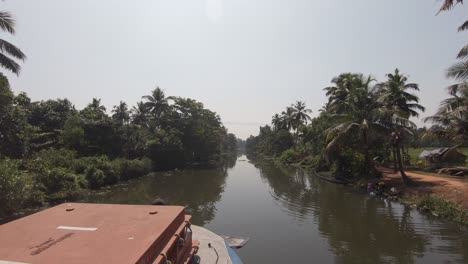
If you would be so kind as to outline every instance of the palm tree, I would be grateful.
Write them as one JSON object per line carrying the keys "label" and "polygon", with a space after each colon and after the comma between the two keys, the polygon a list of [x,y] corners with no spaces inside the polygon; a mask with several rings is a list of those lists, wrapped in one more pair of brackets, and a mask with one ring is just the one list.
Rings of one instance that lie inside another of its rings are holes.
{"label": "palm tree", "polygon": [[157,88],[153,90],[151,95],[143,96],[142,98],[146,100],[145,105],[146,109],[147,108],[154,118],[158,118],[167,110],[168,106],[168,99],[170,99],[171,98],[166,98],[163,90],[158,87]]}
{"label": "palm tree", "polygon": [[105,106],[101,105],[101,99],[95,98],[93,98],[92,101],[88,106],[89,107],[95,111],[95,112],[100,113],[105,113],[106,111],[106,110]]}
{"label": "palm tree", "polygon": [[338,125],[331,127],[325,131],[328,143],[325,149],[325,155],[329,158],[334,151],[343,147],[352,135],[357,136],[360,140],[361,150],[365,158],[366,164],[370,170],[371,162],[369,154],[369,132],[380,127],[379,118],[379,106],[375,95],[372,91],[372,85],[375,80],[370,76],[365,76],[361,74],[342,74],[331,81],[336,84],[336,88],[325,88],[325,90],[331,91],[327,108],[333,118],[337,119]]}
{"label": "palm tree", "polygon": [[[10,56],[14,58],[19,59],[24,61],[26,59],[26,55],[18,48],[14,45],[5,40],[0,39],[0,64],[6,69],[18,75],[21,69],[21,68],[17,62],[8,56]],[[15,21],[9,12],[4,11],[0,11],[0,28],[4,31],[6,31],[11,34],[15,34]]]}
{"label": "palm tree", "polygon": [[283,116],[278,115],[280,114],[275,114],[272,118],[272,122],[271,122],[275,130],[286,129],[286,128],[285,119],[284,121]]}
{"label": "palm tree", "polygon": [[468,140],[468,82],[464,82],[459,84],[453,85],[447,88],[451,97],[442,101],[438,110],[434,116],[431,116],[424,119],[425,122],[431,122],[435,124],[431,128],[426,135],[435,135],[462,142],[463,143]]}
{"label": "palm tree", "polygon": [[375,92],[378,97],[377,101],[383,106],[383,116],[380,121],[387,126],[391,131],[391,140],[393,148],[394,166],[395,172],[399,170],[402,177],[405,182],[408,182],[408,178],[404,171],[401,155],[401,147],[405,133],[411,133],[410,130],[416,127],[409,119],[411,117],[419,117],[419,111],[423,112],[425,108],[419,104],[419,97],[411,92],[412,91],[419,91],[419,86],[415,83],[407,83],[408,77],[400,73],[399,69],[395,69],[394,73],[387,74],[387,81],[377,84],[375,88]]}
{"label": "palm tree", "polygon": [[146,107],[144,102],[137,102],[137,106],[133,106],[132,111],[131,109],[132,115],[132,122],[135,124],[143,126],[147,126],[148,119],[149,113],[148,108]]}
{"label": "palm tree", "polygon": [[101,99],[95,98],[93,98],[91,103],[88,104],[82,111],[83,115],[87,118],[94,121],[104,119],[106,116],[106,110],[105,106],[101,105]]}
{"label": "palm tree", "polygon": [[125,102],[121,101],[120,101],[119,105],[115,106],[111,113],[115,113],[111,117],[120,124],[127,124],[130,118],[127,104]]}
{"label": "palm tree", "polygon": [[292,106],[294,112],[294,116],[298,123],[307,125],[307,121],[311,121],[311,117],[307,114],[309,114],[313,111],[311,110],[306,108],[306,107],[305,103],[301,101],[297,101],[295,105]]}
{"label": "palm tree", "polygon": [[342,107],[346,107],[345,100],[351,90],[354,89],[355,85],[356,74],[348,73],[343,73],[338,76],[333,78],[331,82],[335,85],[322,89],[325,91],[328,98],[328,102],[325,107],[325,110],[332,109],[336,112],[337,111],[343,111],[346,109],[337,109]]}
{"label": "palm tree", "polygon": [[281,113],[281,117],[287,130],[296,130],[298,126],[298,122],[296,119],[295,115],[295,111],[293,107],[287,107],[286,110]]}

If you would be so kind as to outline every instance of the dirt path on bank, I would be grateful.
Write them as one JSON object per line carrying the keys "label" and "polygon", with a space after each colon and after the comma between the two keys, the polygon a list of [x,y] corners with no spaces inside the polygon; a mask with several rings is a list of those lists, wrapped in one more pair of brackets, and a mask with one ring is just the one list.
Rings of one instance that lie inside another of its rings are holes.
{"label": "dirt path on bank", "polygon": [[403,191],[404,194],[421,196],[426,195],[435,195],[460,204],[468,211],[468,181],[462,178],[458,177],[445,175],[435,176],[427,174],[411,172],[406,172],[410,179],[416,183],[416,186],[410,186],[408,187],[404,185],[399,173],[394,173],[392,169],[384,168],[378,168],[382,171],[384,176],[382,180],[391,186],[395,186],[399,191]]}

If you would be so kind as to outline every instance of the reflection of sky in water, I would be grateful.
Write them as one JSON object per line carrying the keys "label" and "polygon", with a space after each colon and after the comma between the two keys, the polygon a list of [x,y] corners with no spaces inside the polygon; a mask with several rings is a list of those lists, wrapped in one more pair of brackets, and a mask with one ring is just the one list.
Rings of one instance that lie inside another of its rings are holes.
{"label": "reflection of sky in water", "polygon": [[193,215],[195,223],[203,225],[220,234],[252,237],[247,246],[239,251],[240,256],[248,263],[309,263],[311,259],[318,263],[340,262],[344,263],[440,263],[448,261],[459,262],[468,261],[468,230],[420,213],[398,203],[392,203],[357,193],[352,189],[321,181],[317,178],[293,169],[279,169],[269,164],[253,165],[240,156],[237,162],[232,161],[225,168],[208,170],[190,170],[168,173],[158,173],[131,183],[111,188],[103,195],[89,197],[96,202],[135,203],[147,203],[155,197],[160,197],[172,204],[187,205]]}

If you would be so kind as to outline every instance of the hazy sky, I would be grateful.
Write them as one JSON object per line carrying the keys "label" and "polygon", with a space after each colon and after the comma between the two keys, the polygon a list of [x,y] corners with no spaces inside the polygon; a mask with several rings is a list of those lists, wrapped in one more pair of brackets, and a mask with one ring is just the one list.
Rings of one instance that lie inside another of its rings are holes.
{"label": "hazy sky", "polygon": [[451,82],[444,78],[444,70],[455,61],[456,53],[467,42],[466,33],[457,33],[456,28],[467,19],[467,6],[459,6],[452,11],[435,15],[442,2],[434,0],[184,0],[87,0],[64,1],[60,0],[6,0],[1,2],[2,8],[13,13],[17,20],[17,34],[12,39],[6,36],[29,56],[19,77],[8,74],[13,90],[27,92],[33,100],[68,97],[80,110],[94,97],[100,97],[109,110],[121,100],[133,105],[158,85],[168,94],[193,98],[202,102],[210,109],[218,113],[229,130],[242,138],[258,133],[258,125],[269,123],[272,115],[297,100],[305,101],[315,116],[326,100],[322,88],[329,85],[331,78],[342,72],[359,72],[372,74],[380,80],[384,79],[385,74],[397,67],[410,76],[410,81],[421,84],[421,103],[427,107],[426,115],[432,114],[446,94],[445,87]]}

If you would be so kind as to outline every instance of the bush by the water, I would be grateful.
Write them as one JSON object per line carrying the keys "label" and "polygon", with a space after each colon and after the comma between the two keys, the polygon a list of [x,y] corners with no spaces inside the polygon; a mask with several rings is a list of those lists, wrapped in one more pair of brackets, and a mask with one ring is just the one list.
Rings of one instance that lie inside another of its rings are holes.
{"label": "bush by the water", "polygon": [[24,173],[19,170],[18,166],[18,162],[8,159],[0,160],[0,216],[7,215],[27,205],[28,200],[29,201],[32,188],[32,181],[30,175]]}
{"label": "bush by the water", "polygon": [[49,170],[43,171],[34,175],[34,179],[39,190],[43,191],[46,196],[47,201],[51,202],[69,201],[79,197],[81,188],[78,180],[79,177],[68,169],[61,167],[56,167]]}
{"label": "bush by the water", "polygon": [[304,155],[296,150],[291,148],[292,149],[288,149],[281,154],[278,158],[278,161],[283,164],[287,164],[288,165],[297,163],[303,159],[304,157]]}
{"label": "bush by the water", "polygon": [[93,166],[92,166],[86,170],[86,178],[88,182],[90,188],[95,189],[104,186],[105,182],[105,175],[103,171]]}
{"label": "bush by the water", "polygon": [[306,168],[312,168],[317,171],[329,170],[328,164],[323,155],[319,154],[315,155],[308,154],[312,151],[305,147],[294,147],[296,148],[291,148],[284,151],[276,160],[278,162],[283,165],[290,165],[294,164]]}
{"label": "bush by the water", "polygon": [[122,180],[134,179],[148,174],[152,168],[151,161],[147,158],[131,160],[123,159],[110,160],[107,156],[78,157],[74,151],[63,149],[51,149],[36,152],[31,158],[18,161],[8,159],[0,160],[0,215],[6,215],[25,207],[39,205],[52,204],[60,202],[76,200],[81,195],[83,190],[88,188],[95,189],[108,185],[114,184]]}
{"label": "bush by the water", "polygon": [[148,158],[144,158],[139,160],[137,159],[134,160],[118,159],[114,161],[114,167],[119,175],[121,180],[127,180],[137,178],[147,174],[151,171],[152,167],[152,162]]}
{"label": "bush by the water", "polygon": [[349,148],[345,148],[340,152],[333,157],[334,163],[331,169],[332,174],[336,177],[343,178],[353,179],[364,178],[369,178],[380,177],[381,173],[376,170],[374,166],[369,166],[365,160],[365,156],[361,153]]}
{"label": "bush by the water", "polygon": [[415,203],[418,208],[429,211],[433,214],[441,217],[446,219],[461,223],[468,223],[468,216],[467,212],[463,209],[461,205],[448,201],[439,197],[427,196],[416,199]]}

